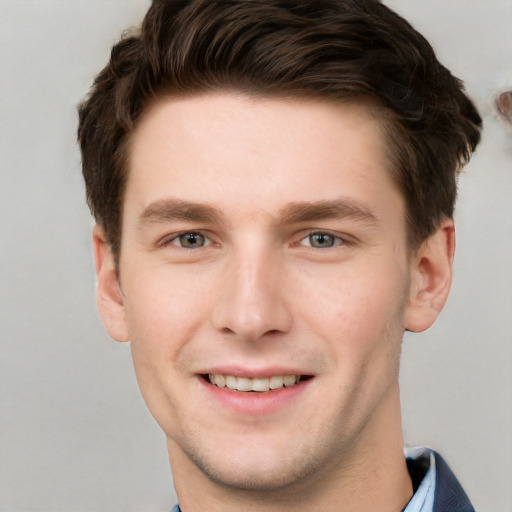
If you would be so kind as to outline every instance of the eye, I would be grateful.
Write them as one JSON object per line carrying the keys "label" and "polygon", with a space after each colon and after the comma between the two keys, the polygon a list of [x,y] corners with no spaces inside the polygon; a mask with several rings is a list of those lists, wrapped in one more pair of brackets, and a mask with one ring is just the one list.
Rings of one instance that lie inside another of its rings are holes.
{"label": "eye", "polygon": [[204,235],[198,232],[185,232],[179,234],[174,237],[168,242],[179,247],[187,249],[196,249],[201,248],[210,244],[209,239]]}
{"label": "eye", "polygon": [[344,243],[343,239],[340,237],[327,232],[313,232],[303,239],[303,243],[304,245],[319,249],[331,248],[340,245]]}

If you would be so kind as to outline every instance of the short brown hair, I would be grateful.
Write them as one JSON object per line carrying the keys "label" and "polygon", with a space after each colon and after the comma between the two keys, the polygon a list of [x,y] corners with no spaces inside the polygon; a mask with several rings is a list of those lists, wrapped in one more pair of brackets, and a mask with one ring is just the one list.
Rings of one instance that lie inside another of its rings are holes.
{"label": "short brown hair", "polygon": [[368,101],[381,110],[392,167],[391,172],[406,201],[410,245],[415,246],[432,234],[443,218],[452,216],[456,197],[456,177],[478,143],[482,119],[465,93],[461,82],[439,63],[431,46],[409,23],[377,0],[154,0],[138,32],[125,35],[112,49],[110,61],[96,78],[89,95],[79,107],[78,137],[82,152],[82,162],[89,207],[97,222],[103,225],[115,256],[119,257],[123,198],[128,173],[127,146],[140,116],[154,99],[167,94],[182,95],[215,90],[233,90],[265,96],[314,97],[345,101]]}

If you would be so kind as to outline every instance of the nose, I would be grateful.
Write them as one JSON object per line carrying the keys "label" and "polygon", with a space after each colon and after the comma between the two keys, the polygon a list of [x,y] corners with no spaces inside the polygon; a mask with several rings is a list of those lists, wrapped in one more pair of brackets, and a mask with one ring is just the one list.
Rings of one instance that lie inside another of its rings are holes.
{"label": "nose", "polygon": [[226,261],[222,273],[219,286],[218,300],[214,307],[213,322],[216,329],[235,335],[242,340],[253,341],[272,334],[289,332],[293,320],[286,299],[286,293],[283,264],[280,260],[279,255],[273,255],[270,250],[262,248],[253,250],[239,251]]}

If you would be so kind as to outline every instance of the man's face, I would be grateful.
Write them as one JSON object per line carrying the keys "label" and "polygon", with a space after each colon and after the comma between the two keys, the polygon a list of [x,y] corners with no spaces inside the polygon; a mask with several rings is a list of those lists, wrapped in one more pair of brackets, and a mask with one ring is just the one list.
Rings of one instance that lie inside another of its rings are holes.
{"label": "man's face", "polygon": [[122,243],[119,272],[124,313],[139,384],[150,410],[167,435],[171,458],[217,482],[235,486],[265,489],[277,488],[316,474],[335,474],[357,459],[358,454],[387,437],[390,429],[399,428],[397,377],[409,282],[404,202],[390,178],[378,123],[363,107],[315,101],[269,100],[218,93],[182,99],[167,99],[151,107],[138,127],[130,145],[130,170],[123,211]]}

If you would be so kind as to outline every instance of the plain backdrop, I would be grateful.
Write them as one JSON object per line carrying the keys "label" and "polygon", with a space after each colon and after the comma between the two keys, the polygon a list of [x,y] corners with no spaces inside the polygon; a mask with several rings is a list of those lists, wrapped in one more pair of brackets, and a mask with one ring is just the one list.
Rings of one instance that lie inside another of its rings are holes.
{"label": "plain backdrop", "polygon": [[[92,223],[86,206],[75,137],[77,118],[75,106],[86,93],[93,77],[108,60],[110,48],[124,28],[139,22],[150,2],[145,0],[0,0],[0,175],[1,243],[0,324],[1,346],[0,381],[0,511],[5,512],[43,512],[166,511],[175,503],[163,435],[142,403],[131,365],[129,346],[110,341],[99,320],[94,301],[95,284],[90,237]],[[500,89],[512,87],[512,0],[387,0],[388,4],[409,19],[433,44],[442,62],[463,80],[485,119],[483,141],[460,184],[460,198],[457,209],[458,248],[452,295],[438,323],[427,333],[405,337],[401,378],[406,443],[427,445],[443,453],[480,512],[512,512],[512,259],[512,127],[493,113],[493,98]]]}

